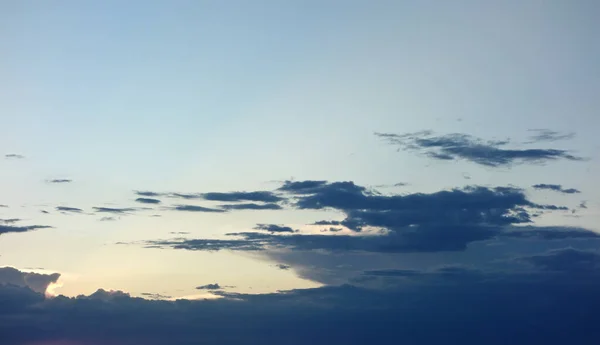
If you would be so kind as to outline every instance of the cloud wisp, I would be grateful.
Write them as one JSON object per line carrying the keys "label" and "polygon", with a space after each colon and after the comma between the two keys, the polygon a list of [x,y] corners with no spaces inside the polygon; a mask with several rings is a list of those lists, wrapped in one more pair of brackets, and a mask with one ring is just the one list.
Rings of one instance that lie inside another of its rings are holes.
{"label": "cloud wisp", "polygon": [[529,163],[544,163],[561,159],[575,161],[580,161],[584,158],[573,155],[566,150],[545,148],[530,148],[526,149],[508,148],[509,140],[496,141],[492,140],[484,140],[470,135],[457,133],[444,135],[436,135],[431,130],[413,133],[402,134],[384,133],[376,133],[374,134],[388,143],[406,151],[421,153],[432,159],[449,161],[458,160],[463,160],[489,167],[509,167],[516,164]]}
{"label": "cloud wisp", "polygon": [[535,189],[540,190],[547,190],[554,191],[565,194],[578,194],[582,192],[578,190],[573,188],[563,188],[562,185],[554,184],[538,184],[531,186]]}
{"label": "cloud wisp", "polygon": [[40,225],[21,226],[3,225],[0,224],[0,235],[8,233],[20,233],[32,231],[40,229],[43,229],[52,228],[52,226]]}
{"label": "cloud wisp", "polygon": [[569,140],[575,138],[575,133],[571,132],[567,133],[564,133],[547,129],[531,129],[528,131],[536,133],[531,135],[529,139],[531,140],[526,143],[550,142],[553,142],[563,140]]}
{"label": "cloud wisp", "polygon": [[5,154],[5,158],[8,159],[23,159],[26,157],[20,154],[16,154],[12,153],[10,154]]}
{"label": "cloud wisp", "polygon": [[62,184],[71,183],[74,181],[71,179],[53,179],[45,181],[50,184]]}

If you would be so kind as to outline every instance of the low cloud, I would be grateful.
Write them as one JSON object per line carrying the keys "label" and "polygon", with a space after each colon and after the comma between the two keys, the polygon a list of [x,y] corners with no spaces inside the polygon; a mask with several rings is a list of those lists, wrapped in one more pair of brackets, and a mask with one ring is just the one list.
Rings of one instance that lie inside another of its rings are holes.
{"label": "low cloud", "polygon": [[406,151],[411,151],[421,153],[433,159],[440,160],[463,160],[489,167],[507,167],[515,164],[530,163],[542,163],[562,159],[580,162],[583,158],[575,156],[565,150],[545,148],[524,149],[506,148],[510,141],[506,140],[498,141],[481,139],[465,134],[435,135],[431,130],[413,133],[404,134],[374,133],[381,139]]}
{"label": "low cloud", "polygon": [[12,218],[8,219],[0,219],[0,223],[9,224],[13,224],[21,221],[21,219],[15,218]]}
{"label": "low cloud", "polygon": [[277,264],[274,266],[282,270],[288,270],[292,267],[290,265],[282,264]]}
{"label": "low cloud", "polygon": [[573,188],[564,188],[560,185],[556,184],[537,184],[532,186],[534,189],[555,191],[560,193],[569,194],[575,194],[582,193],[578,190]]}
{"label": "low cloud", "polygon": [[155,300],[159,300],[168,299],[172,298],[172,296],[164,295],[156,293],[141,293],[141,295],[148,299]]}
{"label": "low cloud", "polygon": [[160,193],[148,191],[134,191],[135,194],[139,196],[146,197],[159,197],[164,195],[164,193]]}
{"label": "low cloud", "polygon": [[10,285],[22,287],[26,287],[38,293],[43,294],[51,283],[56,283],[60,277],[60,273],[46,274],[33,273],[27,272],[23,272],[12,267],[0,267],[0,285]]}

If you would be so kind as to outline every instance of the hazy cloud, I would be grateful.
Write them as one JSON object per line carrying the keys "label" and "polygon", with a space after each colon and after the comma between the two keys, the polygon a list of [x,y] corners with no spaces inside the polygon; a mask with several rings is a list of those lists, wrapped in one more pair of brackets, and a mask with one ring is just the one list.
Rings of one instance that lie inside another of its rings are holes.
{"label": "hazy cloud", "polygon": [[165,195],[162,193],[160,193],[148,191],[134,191],[136,195],[144,197],[157,197]]}
{"label": "hazy cloud", "polygon": [[9,224],[13,224],[18,222],[22,220],[21,219],[15,218],[11,218],[9,219],[0,219],[0,223]]}
{"label": "hazy cloud", "polygon": [[434,135],[432,131],[423,131],[414,133],[402,134],[376,133],[374,134],[391,144],[399,147],[404,150],[422,153],[431,158],[439,160],[457,160],[461,159],[489,167],[509,166],[518,163],[542,163],[558,159],[562,159],[578,161],[583,159],[568,153],[566,150],[554,149],[516,149],[504,148],[511,142],[507,140],[498,141],[490,140],[485,140],[465,134]]}
{"label": "hazy cloud", "polygon": [[7,159],[24,159],[25,157],[25,156],[18,154],[6,154],[5,157]]}
{"label": "hazy cloud", "polygon": [[568,133],[563,133],[546,129],[530,129],[529,131],[537,133],[529,137],[530,141],[527,143],[548,142],[552,142],[562,140],[566,140],[571,139],[575,137],[575,133],[572,132]]}

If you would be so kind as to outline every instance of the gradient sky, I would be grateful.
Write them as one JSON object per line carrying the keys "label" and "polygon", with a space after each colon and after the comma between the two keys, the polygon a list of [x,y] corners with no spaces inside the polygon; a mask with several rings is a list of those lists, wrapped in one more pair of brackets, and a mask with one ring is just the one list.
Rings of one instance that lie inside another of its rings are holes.
{"label": "gradient sky", "polygon": [[[138,297],[150,292],[183,299],[212,296],[196,286],[217,283],[229,292],[262,293],[344,284],[359,270],[393,269],[420,270],[450,264],[475,265],[517,254],[530,255],[565,247],[597,251],[598,243],[529,246],[517,243],[502,253],[486,242],[472,242],[466,250],[421,253],[333,254],[280,249],[268,252],[183,250],[147,248],[145,242],[183,237],[190,239],[227,239],[227,233],[255,231],[256,224],[277,224],[320,235],[320,229],[307,224],[326,219],[344,220],[342,209],[302,209],[283,204],[284,210],[236,210],[222,213],[182,212],[167,208],[180,204],[214,207],[224,203],[159,196],[161,205],[140,204],[134,191],[165,193],[193,193],[278,190],[287,181],[319,180],[352,182],[388,195],[426,194],[468,186],[514,186],[536,204],[566,206],[568,211],[547,212],[534,219],[533,226],[579,227],[600,234],[600,137],[600,45],[598,40],[600,7],[597,1],[257,1],[90,1],[0,1],[0,203],[0,219],[21,219],[5,226],[47,225],[53,228],[0,232],[0,266],[13,267],[23,272],[61,273],[55,293],[69,296],[88,295],[99,289],[124,291]],[[437,160],[424,145],[393,142],[375,133],[401,134],[432,130],[431,137],[457,133],[487,140],[510,140],[509,149],[561,149],[580,159],[531,159],[494,166],[476,163],[463,153]],[[124,215],[97,212],[94,207],[149,207]],[[552,184],[581,191],[567,193],[533,185]],[[60,212],[57,207],[78,207],[82,212]],[[555,130],[553,138],[532,137]],[[340,234],[355,236],[354,230],[345,227]]]}

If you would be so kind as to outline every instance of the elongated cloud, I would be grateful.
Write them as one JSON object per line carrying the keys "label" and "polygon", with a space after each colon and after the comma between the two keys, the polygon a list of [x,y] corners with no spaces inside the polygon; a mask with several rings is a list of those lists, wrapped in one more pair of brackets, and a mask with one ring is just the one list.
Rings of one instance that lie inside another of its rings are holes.
{"label": "elongated cloud", "polygon": [[560,193],[569,194],[577,194],[582,192],[578,190],[573,188],[564,188],[560,185],[556,184],[537,184],[532,186],[534,189],[543,190],[548,190],[555,191]]}
{"label": "elongated cloud", "polygon": [[40,225],[20,226],[0,225],[0,235],[8,233],[19,233],[32,231],[40,229],[53,228],[50,226]]}
{"label": "elongated cloud", "polygon": [[374,134],[387,142],[404,150],[421,153],[433,159],[440,160],[463,160],[489,167],[503,167],[525,163],[543,163],[561,159],[575,161],[580,161],[584,159],[571,154],[566,150],[546,148],[531,148],[525,149],[505,148],[511,141],[507,140],[501,141],[485,140],[465,134],[434,135],[433,131],[423,131],[414,133],[403,134],[377,133]]}

